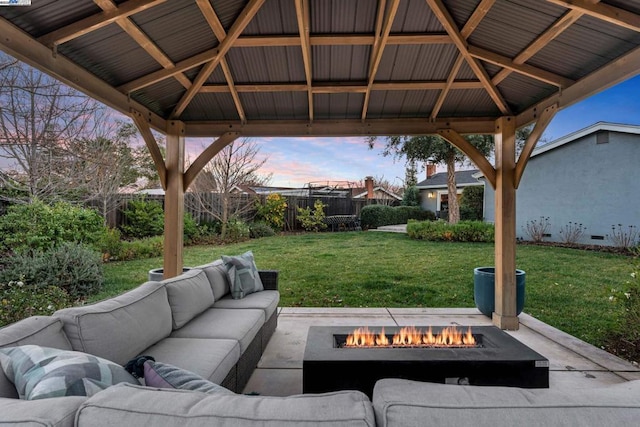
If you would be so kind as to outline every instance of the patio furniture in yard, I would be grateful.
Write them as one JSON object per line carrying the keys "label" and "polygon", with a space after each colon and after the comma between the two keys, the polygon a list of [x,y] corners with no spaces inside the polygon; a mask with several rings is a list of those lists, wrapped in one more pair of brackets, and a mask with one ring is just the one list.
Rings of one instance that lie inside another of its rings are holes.
{"label": "patio furniture in yard", "polygon": [[355,231],[360,230],[360,223],[358,217],[355,215],[333,215],[329,216],[325,216],[324,223],[328,225],[331,231]]}

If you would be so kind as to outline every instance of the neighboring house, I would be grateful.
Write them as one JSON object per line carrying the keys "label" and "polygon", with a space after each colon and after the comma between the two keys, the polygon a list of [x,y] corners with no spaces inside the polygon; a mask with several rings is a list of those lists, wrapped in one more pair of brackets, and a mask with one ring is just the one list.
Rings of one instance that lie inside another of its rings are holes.
{"label": "neighboring house", "polygon": [[[421,208],[438,214],[442,211],[448,211],[448,203],[447,172],[435,173],[435,165],[427,165],[427,178],[416,185],[420,192]],[[460,200],[464,188],[470,186],[484,186],[484,180],[479,180],[480,175],[477,169],[471,170],[463,170],[455,172],[458,200]]]}
{"label": "neighboring house", "polygon": [[[516,237],[531,240],[526,231],[527,221],[540,221],[540,217],[549,218],[550,227],[545,241],[561,241],[560,229],[571,223],[582,224],[586,229],[578,243],[612,245],[606,235],[611,235],[612,227],[621,224],[626,231],[631,224],[640,228],[640,126],[600,122],[568,135],[534,150],[523,175],[516,197],[517,208]],[[494,206],[495,194],[489,185],[485,187],[485,220],[494,221]]]}

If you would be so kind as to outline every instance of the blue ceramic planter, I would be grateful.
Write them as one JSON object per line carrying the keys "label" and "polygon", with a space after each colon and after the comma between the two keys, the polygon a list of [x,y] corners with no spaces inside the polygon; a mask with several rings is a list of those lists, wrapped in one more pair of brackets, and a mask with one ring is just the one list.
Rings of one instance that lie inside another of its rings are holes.
{"label": "blue ceramic planter", "polygon": [[[485,315],[491,317],[495,307],[495,267],[479,267],[474,269],[474,298],[477,308]],[[523,311],[525,299],[525,271],[521,270],[516,270],[516,282],[517,302],[516,306],[518,315]]]}

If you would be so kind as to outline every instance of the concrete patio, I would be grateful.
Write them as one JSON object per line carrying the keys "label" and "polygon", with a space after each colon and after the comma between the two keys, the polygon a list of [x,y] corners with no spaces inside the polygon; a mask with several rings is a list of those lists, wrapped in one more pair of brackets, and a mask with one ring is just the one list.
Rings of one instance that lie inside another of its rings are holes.
{"label": "concrete patio", "polygon": [[[492,325],[491,320],[473,308],[297,308],[284,307],[279,309],[278,327],[245,389],[245,393],[258,393],[262,395],[283,396],[302,393],[302,364],[308,329],[310,325],[329,326],[333,325],[352,326],[444,326],[448,325],[469,326]],[[636,366],[582,341],[523,313],[520,317],[520,329],[508,333],[550,360],[550,388],[569,391],[581,388],[599,387],[631,380],[640,379],[640,369]]]}

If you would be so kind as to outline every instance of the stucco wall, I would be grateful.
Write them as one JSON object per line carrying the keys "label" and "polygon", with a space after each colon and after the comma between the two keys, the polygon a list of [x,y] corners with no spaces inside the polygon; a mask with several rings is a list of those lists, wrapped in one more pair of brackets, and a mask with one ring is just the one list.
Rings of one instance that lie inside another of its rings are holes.
{"label": "stucco wall", "polygon": [[[606,235],[611,234],[612,225],[623,224],[625,228],[630,225],[640,226],[640,135],[609,132],[609,143],[596,144],[596,132],[531,158],[523,175],[516,197],[516,233],[519,238],[529,239],[525,229],[527,221],[538,220],[542,217],[549,217],[551,237],[545,240],[560,241],[559,230],[570,222],[582,224],[587,228],[579,243],[592,244],[611,244]],[[495,193],[488,185],[485,191],[485,219],[493,222],[495,218]],[[591,236],[605,236],[605,240],[592,239]]]}

